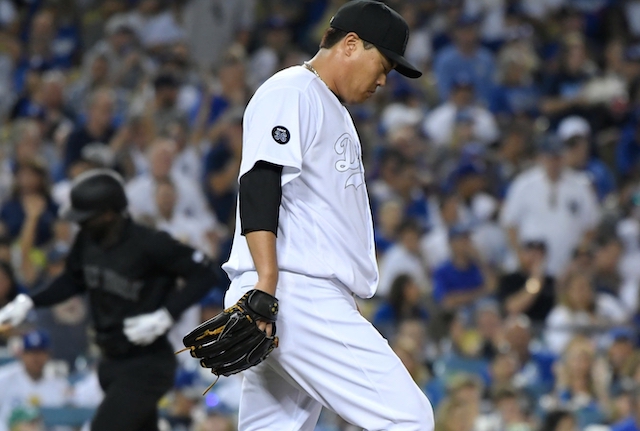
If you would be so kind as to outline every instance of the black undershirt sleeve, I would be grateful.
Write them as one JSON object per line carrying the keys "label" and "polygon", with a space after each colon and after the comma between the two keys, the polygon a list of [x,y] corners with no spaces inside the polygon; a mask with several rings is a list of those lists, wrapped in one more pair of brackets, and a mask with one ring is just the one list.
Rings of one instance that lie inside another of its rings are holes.
{"label": "black undershirt sleeve", "polygon": [[283,167],[263,161],[258,161],[251,170],[240,178],[239,197],[241,228],[242,235],[255,231],[269,231],[277,235],[279,211],[282,196],[281,177]]}
{"label": "black undershirt sleeve", "polygon": [[64,271],[61,275],[55,278],[50,284],[31,293],[30,296],[36,307],[43,307],[55,305],[73,296],[83,293],[85,289],[83,285],[78,282],[76,278],[71,275],[68,271]]}

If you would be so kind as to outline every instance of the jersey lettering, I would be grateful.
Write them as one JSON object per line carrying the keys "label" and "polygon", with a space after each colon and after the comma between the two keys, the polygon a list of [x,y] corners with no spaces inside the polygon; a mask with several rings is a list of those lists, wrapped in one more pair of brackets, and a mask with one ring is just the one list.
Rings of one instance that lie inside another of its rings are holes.
{"label": "jersey lettering", "polygon": [[339,137],[334,146],[336,153],[344,157],[336,163],[335,167],[338,172],[349,172],[349,176],[346,181],[345,186],[345,190],[348,186],[352,186],[356,189],[361,186],[364,182],[360,157],[357,146],[355,144],[352,138],[348,133],[344,133]]}
{"label": "jersey lettering", "polygon": [[89,289],[100,289],[125,299],[133,301],[138,301],[140,296],[140,292],[145,284],[141,281],[131,281],[112,270],[108,269],[103,269],[97,266],[87,264],[84,268],[85,282]]}

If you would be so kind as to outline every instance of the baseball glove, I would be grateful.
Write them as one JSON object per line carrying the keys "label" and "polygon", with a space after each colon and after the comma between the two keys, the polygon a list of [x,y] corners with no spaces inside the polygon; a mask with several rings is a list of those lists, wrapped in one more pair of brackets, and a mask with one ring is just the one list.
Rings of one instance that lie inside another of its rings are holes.
{"label": "baseball glove", "polygon": [[[275,323],[278,311],[278,299],[269,294],[259,290],[253,289],[248,292],[234,305],[197,327],[183,338],[183,343],[193,357],[199,358],[202,367],[210,368],[212,373],[218,376],[222,375],[227,376],[243,371],[262,362],[278,345],[278,340]],[[272,335],[269,336],[257,326],[258,319],[272,323]]]}

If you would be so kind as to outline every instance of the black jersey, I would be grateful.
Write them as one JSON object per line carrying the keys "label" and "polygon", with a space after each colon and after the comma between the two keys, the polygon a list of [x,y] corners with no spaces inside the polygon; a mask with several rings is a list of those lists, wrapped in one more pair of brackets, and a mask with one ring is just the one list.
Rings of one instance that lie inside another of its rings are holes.
{"label": "black jersey", "polygon": [[[206,294],[216,283],[215,267],[203,253],[179,242],[166,233],[142,226],[127,219],[119,241],[105,249],[81,231],[78,235],[67,259],[65,272],[46,288],[33,294],[32,298],[36,306],[47,306],[61,301],[77,293],[88,292],[97,342],[107,356],[118,356],[130,354],[146,348],[132,345],[123,333],[123,322],[125,318],[155,311],[164,306],[175,319],[186,309]],[[163,340],[161,336],[155,344]]]}

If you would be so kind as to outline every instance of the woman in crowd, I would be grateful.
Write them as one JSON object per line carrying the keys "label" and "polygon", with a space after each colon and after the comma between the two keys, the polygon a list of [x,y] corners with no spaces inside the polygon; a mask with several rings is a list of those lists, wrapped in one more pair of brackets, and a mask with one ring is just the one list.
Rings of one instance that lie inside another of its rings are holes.
{"label": "woman in crowd", "polygon": [[613,326],[623,324],[627,321],[628,316],[625,310],[619,306],[616,300],[608,294],[596,294],[592,277],[589,273],[581,272],[571,272],[564,280],[564,288],[560,295],[561,300],[559,304],[553,308],[546,320],[546,329],[544,335],[547,346],[556,354],[563,352],[569,341],[579,334],[588,334],[597,335]]}

